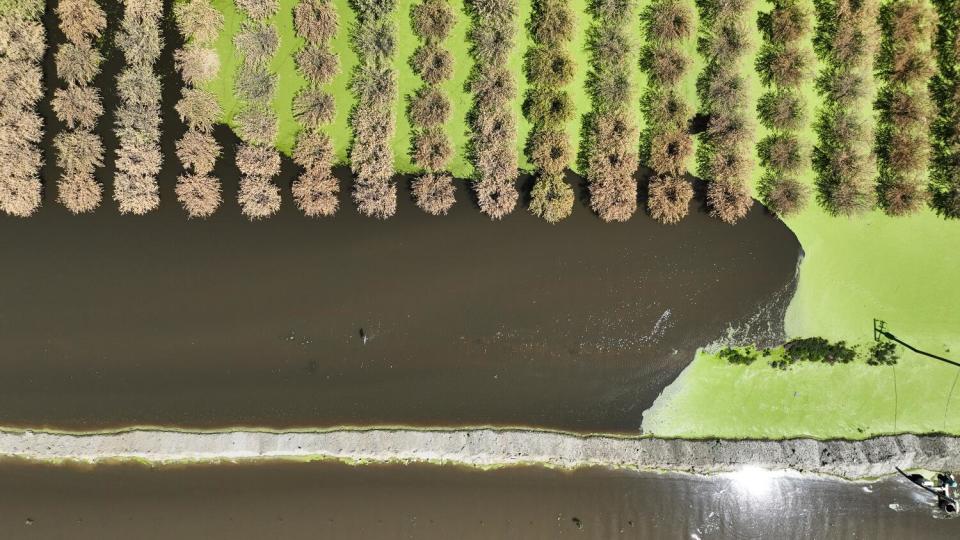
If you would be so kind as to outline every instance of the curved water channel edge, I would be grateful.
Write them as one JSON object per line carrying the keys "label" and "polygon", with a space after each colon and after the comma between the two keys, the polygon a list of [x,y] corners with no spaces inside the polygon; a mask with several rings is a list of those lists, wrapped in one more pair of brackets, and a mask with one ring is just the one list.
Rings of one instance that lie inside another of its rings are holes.
{"label": "curved water channel edge", "polygon": [[960,470],[960,437],[903,435],[885,436],[860,441],[797,439],[777,441],[743,440],[690,440],[571,435],[557,432],[489,429],[436,431],[371,429],[316,432],[271,432],[237,431],[204,433],[148,430],[135,430],[104,434],[73,434],[27,431],[0,431],[0,456],[49,462],[99,462],[136,461],[152,465],[230,461],[271,460],[326,460],[353,463],[432,463],[484,468],[531,465],[568,469],[590,466],[647,471],[663,471],[707,474],[730,472],[746,467],[804,472],[853,480],[878,478],[894,473],[897,466],[903,469]]}

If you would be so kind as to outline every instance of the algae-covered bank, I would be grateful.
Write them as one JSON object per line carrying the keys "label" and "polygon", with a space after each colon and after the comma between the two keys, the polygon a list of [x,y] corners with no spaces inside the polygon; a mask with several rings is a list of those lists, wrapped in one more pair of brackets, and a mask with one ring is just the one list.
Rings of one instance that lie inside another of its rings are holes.
{"label": "algae-covered bank", "polygon": [[[860,362],[848,365],[800,365],[781,372],[760,361],[748,367],[729,365],[710,354],[701,354],[645,416],[644,430],[662,436],[710,437],[786,437],[801,436],[862,438],[881,433],[904,432],[935,432],[960,433],[960,389],[955,386],[959,368],[904,350],[897,366],[868,366]],[[805,254],[799,269],[798,287],[786,313],[785,330],[789,336],[821,336],[866,347],[873,341],[873,319],[883,320],[894,334],[920,349],[960,361],[960,233],[960,222],[945,221],[928,210],[911,217],[891,218],[877,211],[852,219],[830,217],[821,208],[813,207],[785,222],[798,237]]]}
{"label": "algae-covered bank", "polygon": [[[960,361],[960,240],[960,223],[923,206],[906,215],[891,216],[889,208],[861,208],[851,216],[837,215],[824,200],[823,174],[814,168],[803,169],[795,177],[818,200],[783,221],[797,235],[805,254],[799,270],[798,287],[786,313],[785,330],[789,337],[819,336],[867,349],[872,344],[874,319],[883,320],[894,335],[929,353]],[[698,437],[791,437],[798,436],[862,438],[889,432],[960,432],[960,388],[956,387],[960,369],[900,348],[901,358],[895,366],[804,364],[780,372],[761,360],[748,367],[728,365],[712,354],[702,353],[645,415],[644,430],[663,436]],[[829,10],[840,4],[798,2],[813,18],[811,35],[825,40],[831,27]],[[829,108],[828,97],[819,92],[811,77],[797,90],[808,105],[812,121]],[[954,38],[956,24],[955,3],[935,2],[940,12],[940,44]],[[810,121],[796,135],[807,149],[825,149],[817,122]],[[828,73],[827,55],[821,54],[809,65],[815,74]],[[753,178],[754,194],[763,195],[765,170],[758,167]],[[759,18],[772,9],[792,3],[758,2],[755,7]],[[884,119],[879,111],[862,110],[865,126]],[[956,68],[942,68],[937,84],[949,86]],[[750,89],[756,98],[764,91],[756,73]],[[950,144],[933,143],[936,151],[949,153]],[[865,80],[864,92],[871,97],[878,90]],[[765,41],[758,26],[753,35],[756,45]],[[927,14],[932,7],[921,2],[913,6]],[[759,136],[773,133],[759,121]],[[940,108],[942,117],[954,114],[949,106]],[[861,188],[868,196],[876,187],[871,184]],[[889,9],[910,3],[890,2]],[[931,175],[943,169],[933,165]],[[927,179],[926,169],[918,177]],[[865,24],[871,25],[869,12]]]}

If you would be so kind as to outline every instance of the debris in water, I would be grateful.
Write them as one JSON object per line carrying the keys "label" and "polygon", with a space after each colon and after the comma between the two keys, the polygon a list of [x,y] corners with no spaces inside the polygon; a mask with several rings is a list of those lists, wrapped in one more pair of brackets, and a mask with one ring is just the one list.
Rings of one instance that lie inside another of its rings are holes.
{"label": "debris in water", "polygon": [[656,343],[662,338],[667,329],[668,329],[674,325],[670,320],[672,315],[671,309],[666,309],[660,316],[649,334],[640,338],[638,342],[643,344]]}

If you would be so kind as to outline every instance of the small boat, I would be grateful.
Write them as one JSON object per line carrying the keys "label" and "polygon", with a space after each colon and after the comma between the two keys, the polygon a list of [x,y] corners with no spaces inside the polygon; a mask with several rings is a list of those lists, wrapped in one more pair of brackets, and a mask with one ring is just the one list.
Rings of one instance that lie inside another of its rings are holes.
{"label": "small boat", "polygon": [[935,477],[931,480],[920,474],[908,474],[899,468],[895,468],[899,473],[916,485],[937,497],[939,508],[945,512],[953,514],[958,513],[958,498],[960,498],[960,490],[955,475],[948,473],[937,473]]}

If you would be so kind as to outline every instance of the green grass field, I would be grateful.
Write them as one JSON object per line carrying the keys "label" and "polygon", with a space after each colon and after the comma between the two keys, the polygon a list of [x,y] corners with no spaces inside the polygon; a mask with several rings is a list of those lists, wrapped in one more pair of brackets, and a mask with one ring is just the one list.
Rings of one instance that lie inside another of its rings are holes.
{"label": "green grass field", "polygon": [[[749,367],[731,366],[702,353],[645,415],[644,431],[665,436],[710,437],[859,437],[895,431],[960,433],[960,403],[946,402],[957,370],[908,353],[897,367],[801,365],[783,373],[760,361]],[[877,211],[853,219],[830,217],[813,202],[806,211],[786,221],[805,249],[797,293],[788,310],[786,328],[790,336],[821,336],[856,343],[868,343],[874,318],[886,319],[892,332],[932,352],[960,358],[960,224],[939,219],[929,210],[908,218],[890,218]],[[446,45],[458,59],[454,79],[444,85],[454,106],[447,128],[457,152],[450,168],[457,177],[468,178],[473,170],[463,153],[468,134],[466,115],[473,103],[464,86],[472,66],[466,35],[469,25],[462,0],[450,0],[460,17]],[[280,121],[279,150],[289,153],[299,128],[290,111],[293,97],[306,83],[296,70],[292,55],[303,43],[293,34],[291,10],[297,0],[280,0],[281,10],[275,20],[281,35],[281,50],[272,65],[280,80],[274,104]],[[412,131],[406,116],[406,98],[422,85],[407,61],[420,42],[409,27],[409,11],[415,0],[399,0],[396,13],[399,35],[395,64],[399,78],[395,155],[398,171],[413,172],[408,153]],[[341,73],[328,87],[337,102],[337,117],[329,129],[340,160],[345,162],[350,139],[348,117],[353,101],[349,88],[350,73],[357,60],[350,46],[349,31],[354,19],[347,0],[334,0],[341,17],[341,29],[332,46],[341,56]],[[222,62],[221,77],[207,87],[219,96],[225,112],[224,121],[229,125],[240,104],[233,97],[232,82],[238,63],[231,41],[242,21],[230,0],[213,0],[226,16],[226,29],[218,44]],[[579,145],[580,123],[591,107],[585,84],[589,58],[586,50],[587,0],[569,1],[578,18],[578,33],[570,48],[580,67],[569,88],[578,112],[568,129],[576,149]],[[521,89],[515,101],[521,150],[530,127],[519,112],[526,87],[522,55],[531,44],[524,28],[530,16],[530,1],[521,1],[519,43],[511,62]],[[686,93],[696,105],[695,78],[704,62],[696,55],[692,73],[685,83]],[[763,92],[752,65],[744,66],[751,75],[753,100]],[[819,100],[811,83],[805,91],[814,108]],[[643,91],[644,77],[636,68],[637,99]],[[644,41],[640,22],[632,26],[638,45]],[[812,129],[802,134],[810,145],[815,141]],[[767,1],[757,2],[758,11],[771,9]],[[757,141],[766,134],[758,125]],[[642,0],[638,6],[641,11],[650,1]],[[754,184],[763,172],[757,167]],[[803,177],[812,186],[813,174]],[[693,39],[687,49],[695,55]],[[524,157],[520,166],[530,167]]]}

